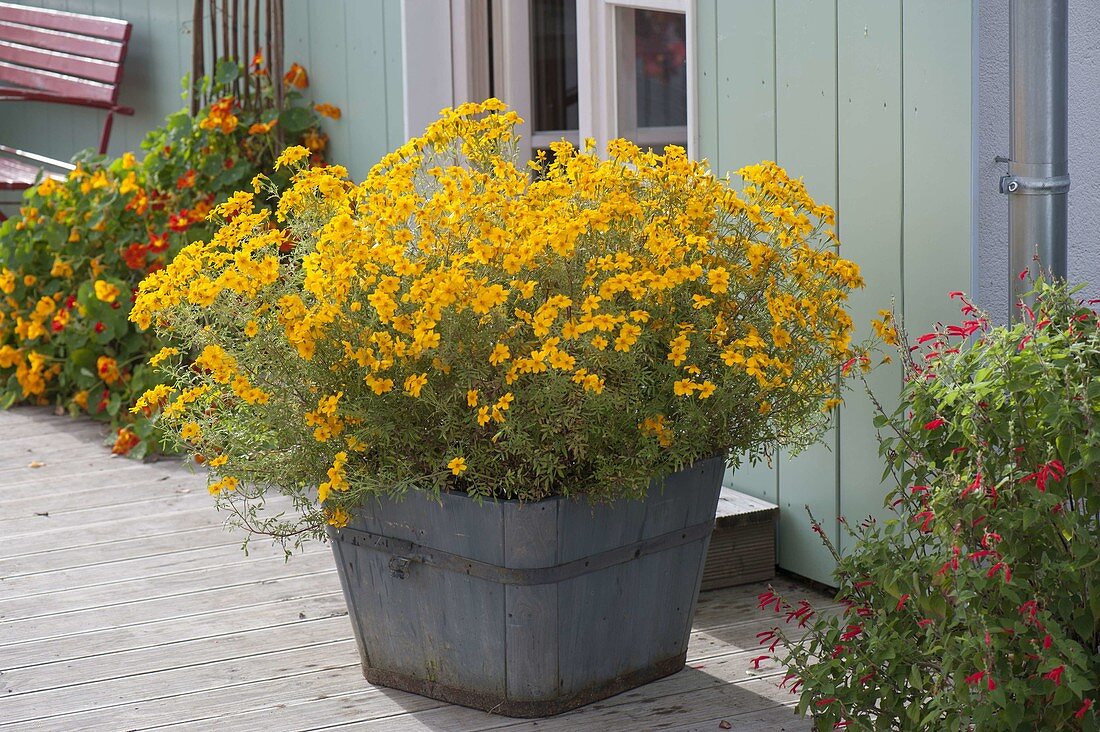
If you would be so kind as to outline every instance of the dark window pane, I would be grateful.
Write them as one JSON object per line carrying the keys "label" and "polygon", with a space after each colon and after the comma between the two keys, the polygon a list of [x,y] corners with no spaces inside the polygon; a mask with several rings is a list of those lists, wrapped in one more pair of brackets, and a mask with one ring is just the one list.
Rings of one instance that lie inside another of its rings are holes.
{"label": "dark window pane", "polygon": [[578,90],[576,0],[530,0],[531,36],[533,130],[574,130],[578,128]]}
{"label": "dark window pane", "polygon": [[686,19],[683,14],[646,10],[634,10],[634,31],[637,128],[687,125]]}

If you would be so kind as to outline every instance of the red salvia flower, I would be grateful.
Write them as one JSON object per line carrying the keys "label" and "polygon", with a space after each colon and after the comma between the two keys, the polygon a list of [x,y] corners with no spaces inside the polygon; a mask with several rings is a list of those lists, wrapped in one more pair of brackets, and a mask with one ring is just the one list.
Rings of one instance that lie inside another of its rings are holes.
{"label": "red salvia flower", "polygon": [[1065,669],[1064,665],[1060,665],[1043,675],[1043,679],[1048,679],[1052,681],[1057,685],[1061,685],[1061,678]]}
{"label": "red salvia flower", "polygon": [[969,685],[977,685],[986,676],[986,671],[982,670],[972,674],[968,676],[964,679],[965,683]]}
{"label": "red salvia flower", "polygon": [[932,430],[937,428],[943,425],[946,421],[942,418],[939,418],[932,420],[923,425],[924,430]]}
{"label": "red salvia flower", "polygon": [[1092,706],[1094,701],[1090,698],[1086,698],[1081,706],[1074,715],[1074,719],[1082,719]]}

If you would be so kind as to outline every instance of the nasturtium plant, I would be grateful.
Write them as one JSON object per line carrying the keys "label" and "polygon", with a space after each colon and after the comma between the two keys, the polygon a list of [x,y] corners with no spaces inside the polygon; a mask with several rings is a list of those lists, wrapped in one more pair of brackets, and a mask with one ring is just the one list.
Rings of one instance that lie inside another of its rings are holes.
{"label": "nasturtium plant", "polygon": [[[856,265],[839,257],[828,227],[834,214],[773,162],[740,170],[748,185],[740,192],[674,147],[658,155],[621,140],[609,144],[606,157],[559,142],[552,163],[533,162],[537,175],[516,159],[518,117],[495,99],[446,111],[425,133],[387,156],[356,186],[341,167],[305,168],[306,148],[286,149],[276,167],[293,170],[290,186],[280,192],[259,180],[255,192],[274,197],[274,215],[256,205],[266,198],[242,191],[217,209],[225,224],[208,242],[197,242],[142,283],[131,319],[198,353],[193,367],[181,355],[164,357],[171,388],[151,392],[142,403],[162,407],[161,417],[214,471],[209,489],[250,528],[283,537],[319,534],[325,520],[339,526],[360,503],[379,493],[451,489],[482,497],[535,500],[552,495],[582,495],[596,501],[641,495],[652,477],[666,475],[693,461],[730,451],[760,454],[768,441],[805,446],[822,430],[836,401],[836,367],[849,355],[851,324],[844,300],[862,281]],[[258,513],[271,486],[293,497],[299,518],[261,522]]]}
{"label": "nasturtium plant", "polygon": [[771,654],[789,669],[787,684],[801,691],[799,710],[811,714],[822,728],[944,730],[1097,730],[1100,726],[1094,706],[1100,675],[1100,332],[1095,303],[1076,303],[1066,285],[1039,281],[1022,323],[997,328],[960,293],[965,321],[919,336],[911,349],[903,349],[905,384],[897,411],[874,420],[882,432],[881,454],[894,487],[887,497],[891,518],[850,527],[856,545],[846,556],[837,556],[840,614],[817,615],[807,603],[792,603],[770,591],[761,596],[761,608],[780,613],[805,636],[777,629],[762,636]]}
{"label": "nasturtium plant", "polygon": [[114,161],[82,152],[74,161],[77,168],[63,179],[46,178],[26,192],[20,212],[0,227],[0,408],[17,403],[46,404],[111,422],[113,451],[135,457],[168,447],[143,408],[131,409],[137,397],[163,380],[145,362],[165,344],[157,336],[134,328],[127,318],[138,282],[147,274],[162,268],[188,242],[209,238],[213,231],[206,219],[213,207],[275,161],[283,134],[311,145],[313,162],[319,162],[326,141],[317,128],[318,113],[337,118],[340,111],[330,105],[303,106],[299,92],[287,91],[284,109],[301,111],[294,130],[280,130],[270,82],[261,66],[254,65],[251,82],[259,91],[247,112],[226,92],[237,78],[237,64],[222,61],[216,81],[204,80],[204,89],[216,100],[193,116],[184,110],[168,117],[164,126],[147,134],[143,161],[129,152]]}

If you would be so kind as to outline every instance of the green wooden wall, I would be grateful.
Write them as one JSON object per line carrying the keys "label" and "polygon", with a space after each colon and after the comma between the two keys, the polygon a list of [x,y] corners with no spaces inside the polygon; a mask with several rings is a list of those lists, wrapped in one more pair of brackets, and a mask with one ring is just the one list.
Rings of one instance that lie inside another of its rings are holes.
{"label": "green wooden wall", "polygon": [[[964,0],[698,0],[700,149],[717,171],[730,171],[762,159],[775,159],[794,175],[803,176],[812,195],[836,207],[842,254],[861,265],[868,285],[852,299],[852,310],[862,338],[878,308],[896,307],[917,334],[936,322],[957,316],[945,293],[971,287],[972,5]],[[823,444],[793,458],[780,454],[772,465],[745,467],[727,477],[727,484],[780,505],[779,562],[782,567],[830,585],[834,564],[808,526],[807,504],[842,551],[851,544],[839,525],[840,516],[855,524],[870,514],[882,515],[883,489],[870,401],[860,389],[850,392]],[[901,378],[896,366],[881,368],[868,379],[876,394],[887,404],[895,403]]]}
{"label": "green wooden wall", "polygon": [[[955,315],[944,293],[969,288],[971,279],[972,2],[965,0],[697,0],[699,130],[702,152],[719,172],[764,159],[774,159],[805,180],[814,196],[836,206],[843,254],[860,263],[869,285],[852,302],[861,338],[877,308],[897,305],[914,333]],[[300,61],[310,72],[312,98],[342,107],[343,119],[325,124],[331,139],[330,155],[360,179],[381,155],[404,141],[400,0],[287,0],[287,61]],[[868,399],[855,390],[824,443],[794,458],[780,454],[771,466],[746,467],[728,477],[728,484],[781,505],[779,562],[783,567],[828,584],[833,564],[810,529],[804,506],[809,505],[834,540],[847,547],[837,519],[843,515],[856,522],[881,510],[880,466]],[[137,150],[145,132],[181,105],[179,79],[189,67],[192,0],[27,0],[27,4],[127,18],[135,25],[121,100],[139,110],[134,118],[118,118],[111,151]],[[7,102],[0,107],[0,142],[63,158],[97,141],[98,113]],[[889,404],[901,381],[895,367],[874,372],[870,385]]]}
{"label": "green wooden wall", "polygon": [[[329,158],[347,165],[354,176],[361,179],[376,160],[404,140],[402,90],[400,0],[286,0],[286,62],[300,62],[310,73],[312,100],[338,105],[344,113],[340,121],[325,120],[324,129],[331,136]],[[183,107],[180,80],[190,69],[192,0],[23,0],[23,4],[127,19],[134,26],[124,72],[120,103],[136,108],[134,117],[117,117],[109,151],[116,155],[128,150],[137,151],[147,131],[159,125],[166,115]],[[7,101],[0,106],[0,142],[65,160],[78,150],[97,145],[103,114],[94,110]]]}

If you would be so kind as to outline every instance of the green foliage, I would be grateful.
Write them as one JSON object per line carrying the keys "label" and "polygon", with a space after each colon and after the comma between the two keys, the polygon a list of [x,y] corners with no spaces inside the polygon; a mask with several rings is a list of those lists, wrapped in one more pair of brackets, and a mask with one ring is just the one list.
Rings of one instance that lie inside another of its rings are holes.
{"label": "green foliage", "polygon": [[[325,141],[317,128],[318,117],[297,93],[287,94],[287,107],[275,110],[271,85],[263,75],[256,75],[257,102],[246,110],[226,95],[193,117],[184,110],[170,115],[163,126],[149,133],[142,145],[147,154],[141,163],[130,152],[112,161],[86,152],[75,157],[76,170],[63,179],[46,178],[25,193],[21,212],[0,227],[0,408],[17,403],[50,404],[108,421],[116,429],[114,451],[138,457],[164,447],[146,414],[129,411],[136,397],[161,381],[144,362],[164,344],[152,334],[135,329],[128,320],[134,290],[144,276],[165,266],[184,245],[213,234],[205,218],[213,206],[272,164],[281,144],[277,121],[281,112],[295,112],[294,138],[312,142],[317,156]],[[213,82],[204,79],[204,87],[216,98],[237,80],[237,64],[221,61]]]}
{"label": "green foliage", "polygon": [[[877,417],[875,425],[886,430],[880,451],[897,486],[886,499],[895,516],[879,525],[869,521],[851,530],[857,542],[850,555],[838,558],[837,579],[844,613],[811,619],[812,610],[788,617],[811,628],[802,640],[791,640],[781,661],[803,685],[799,710],[812,714],[822,728],[835,724],[856,729],[992,729],[1021,730],[1098,729],[1095,698],[1100,674],[1100,423],[1100,335],[1097,312],[1074,302],[1065,285],[1039,282],[1025,323],[995,328],[959,293],[967,321],[920,337],[915,355],[904,349],[906,382],[897,412]],[[799,611],[771,593],[764,594],[760,606],[783,613]]]}

